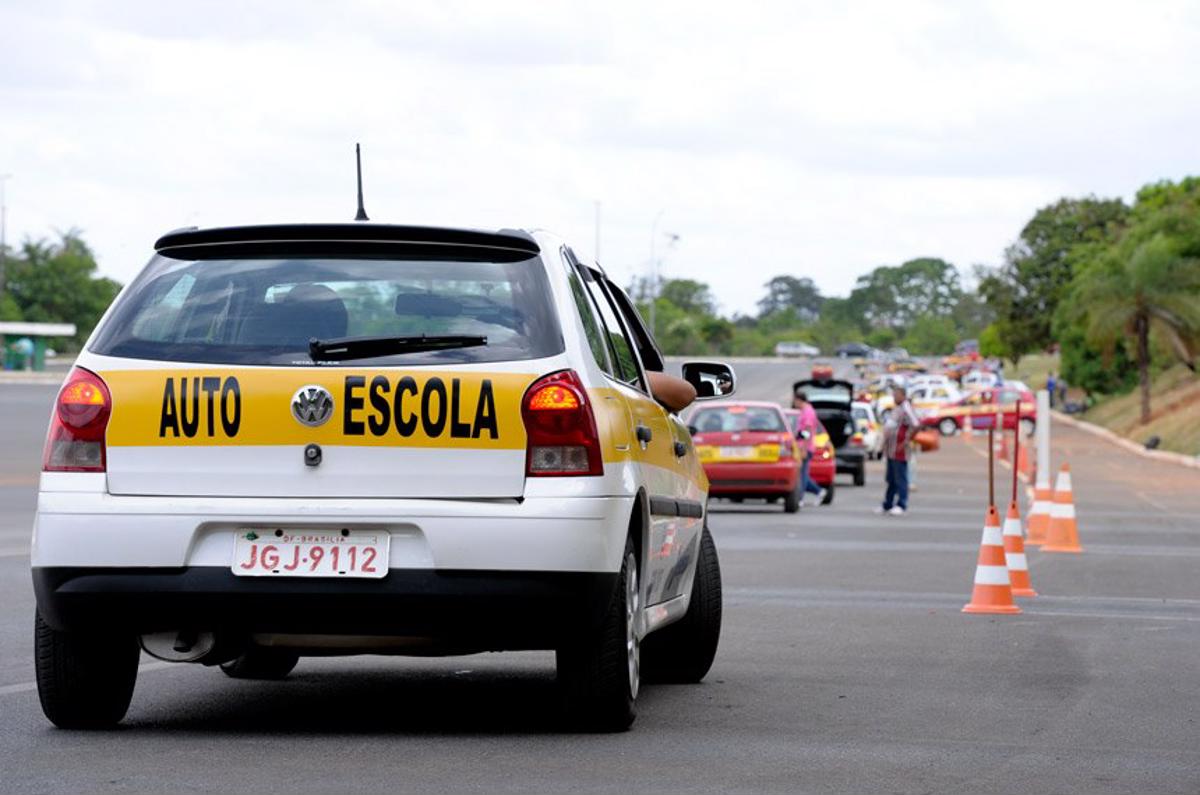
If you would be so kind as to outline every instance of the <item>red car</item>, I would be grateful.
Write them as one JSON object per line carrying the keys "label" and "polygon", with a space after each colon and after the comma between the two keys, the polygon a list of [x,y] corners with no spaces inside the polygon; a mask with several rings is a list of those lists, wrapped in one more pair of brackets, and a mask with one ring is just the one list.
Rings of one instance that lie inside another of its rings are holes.
{"label": "red car", "polygon": [[767,402],[740,401],[707,403],[697,408],[688,419],[697,453],[710,483],[709,496],[738,499],[758,497],[774,501],[782,498],[784,511],[792,514],[799,509],[801,496],[799,486],[800,452],[781,409],[777,404]]}
{"label": "red car", "polygon": [[[818,421],[817,432],[814,442],[815,449],[809,472],[809,476],[812,481],[827,491],[821,504],[830,504],[833,500],[835,489],[836,463],[835,451],[828,433],[823,425]],[[800,411],[793,409],[784,410],[793,434],[797,431]],[[854,435],[861,439],[861,434]]]}
{"label": "red car", "polygon": [[1005,430],[1016,428],[1018,403],[1020,407],[1022,432],[1031,436],[1036,426],[1036,402],[1034,394],[1029,391],[1013,389],[1002,386],[975,391],[954,402],[942,406],[922,418],[922,425],[938,428],[944,437],[957,433],[968,421],[974,430],[985,430],[994,425],[996,412],[1002,412],[1002,425]]}

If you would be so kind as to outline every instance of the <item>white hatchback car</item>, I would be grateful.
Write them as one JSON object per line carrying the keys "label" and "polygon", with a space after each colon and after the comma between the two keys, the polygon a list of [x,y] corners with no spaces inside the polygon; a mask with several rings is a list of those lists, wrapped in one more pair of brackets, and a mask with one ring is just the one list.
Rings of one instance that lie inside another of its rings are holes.
{"label": "white hatchback car", "polygon": [[[129,707],[141,649],[164,660],[219,665],[230,677],[282,679],[304,654],[465,654],[492,650],[553,649],[571,722],[593,729],[623,729],[631,723],[641,678],[694,682],[706,675],[717,648],[721,617],[720,571],[706,519],[707,482],[685,425],[651,397],[647,371],[663,370],[663,360],[631,301],[597,266],[583,265],[561,241],[544,233],[470,231],[358,223],[178,230],[161,238],[147,267],[121,294],[90,338],[56,399],[45,451],[31,558],[37,602],[37,675],[43,711],[59,727],[97,727],[117,723]],[[734,372],[719,362],[685,364],[684,374],[705,398],[732,393]]]}

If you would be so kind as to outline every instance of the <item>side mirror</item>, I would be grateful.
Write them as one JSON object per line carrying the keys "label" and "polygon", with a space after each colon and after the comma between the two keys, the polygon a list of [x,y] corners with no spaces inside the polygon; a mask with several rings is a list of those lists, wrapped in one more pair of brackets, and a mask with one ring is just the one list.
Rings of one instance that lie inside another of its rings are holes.
{"label": "side mirror", "polygon": [[732,394],[737,386],[733,368],[726,363],[699,361],[697,362],[687,362],[682,365],[682,377],[696,389],[698,400],[722,398]]}
{"label": "side mirror", "polygon": [[694,436],[699,432],[698,427],[692,424],[687,425],[687,429],[690,435]]}

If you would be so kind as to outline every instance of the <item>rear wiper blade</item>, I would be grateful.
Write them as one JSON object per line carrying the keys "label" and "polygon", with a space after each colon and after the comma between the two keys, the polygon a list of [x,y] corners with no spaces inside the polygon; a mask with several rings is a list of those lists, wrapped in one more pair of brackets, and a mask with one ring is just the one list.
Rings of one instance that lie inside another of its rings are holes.
{"label": "rear wiper blade", "polygon": [[309,353],[312,361],[340,361],[370,358],[408,353],[436,351],[481,346],[487,345],[487,337],[478,335],[421,335],[417,336],[379,336],[334,338],[325,340],[313,338],[309,340]]}

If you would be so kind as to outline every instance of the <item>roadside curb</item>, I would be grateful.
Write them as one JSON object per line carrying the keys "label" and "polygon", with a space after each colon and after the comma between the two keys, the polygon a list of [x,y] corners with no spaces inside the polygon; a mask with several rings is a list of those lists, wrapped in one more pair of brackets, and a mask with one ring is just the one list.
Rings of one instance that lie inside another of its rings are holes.
{"label": "roadside curb", "polygon": [[1104,439],[1144,458],[1180,465],[1195,469],[1200,469],[1200,457],[1165,451],[1149,450],[1143,446],[1108,429],[1088,422],[1071,417],[1057,410],[1051,410],[1054,419]]}

